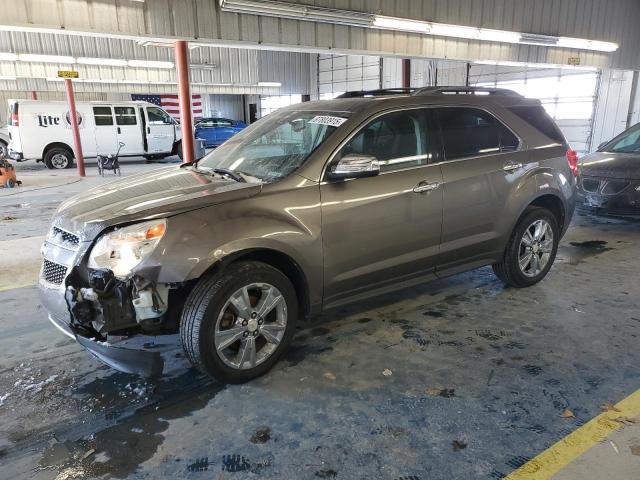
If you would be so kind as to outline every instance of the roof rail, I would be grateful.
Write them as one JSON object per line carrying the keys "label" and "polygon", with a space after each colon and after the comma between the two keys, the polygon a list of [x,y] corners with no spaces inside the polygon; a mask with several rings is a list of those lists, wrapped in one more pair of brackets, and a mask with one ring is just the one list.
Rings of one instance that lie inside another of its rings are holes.
{"label": "roof rail", "polygon": [[396,95],[407,95],[412,94],[418,89],[412,88],[389,88],[385,89],[380,89],[361,91],[349,91],[342,94],[335,98],[348,98],[371,97],[381,96]]}
{"label": "roof rail", "polygon": [[512,90],[506,89],[486,87],[449,86],[435,86],[433,87],[425,87],[417,89],[410,94],[412,95],[457,94],[473,94],[490,95],[516,97],[523,97],[520,94]]}

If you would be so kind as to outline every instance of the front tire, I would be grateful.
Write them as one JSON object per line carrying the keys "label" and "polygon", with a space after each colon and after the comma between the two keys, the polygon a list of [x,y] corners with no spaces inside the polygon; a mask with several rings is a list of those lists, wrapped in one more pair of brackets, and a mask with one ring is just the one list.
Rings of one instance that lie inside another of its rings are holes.
{"label": "front tire", "polygon": [[182,314],[180,332],[183,347],[187,357],[194,365],[222,382],[229,383],[242,383],[262,375],[272,368],[289,345],[294,332],[298,314],[297,299],[294,288],[289,279],[280,271],[264,263],[252,261],[234,263],[217,274],[204,277],[198,282],[187,298]]}
{"label": "front tire", "polygon": [[555,260],[560,236],[560,231],[556,217],[547,209],[540,207],[528,207],[523,214],[513,231],[506,248],[503,259],[492,267],[497,277],[507,285],[518,288],[531,286],[542,280],[547,274]]}
{"label": "front tire", "polygon": [[73,154],[69,151],[63,148],[56,147],[49,150],[45,154],[43,159],[46,166],[50,169],[64,169],[73,167]]}

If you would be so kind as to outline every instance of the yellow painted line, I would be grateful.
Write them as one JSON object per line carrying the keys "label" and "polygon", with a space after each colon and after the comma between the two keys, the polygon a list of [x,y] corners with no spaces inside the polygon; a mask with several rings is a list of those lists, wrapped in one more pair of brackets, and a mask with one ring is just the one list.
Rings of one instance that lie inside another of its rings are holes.
{"label": "yellow painted line", "polygon": [[615,419],[633,419],[640,416],[640,390],[637,391],[615,405],[616,411],[610,410],[602,413],[559,441],[507,476],[503,480],[538,480],[549,479],[560,470],[565,467],[595,445],[601,442],[608,436],[622,427],[624,423]]}
{"label": "yellow painted line", "polygon": [[35,286],[38,284],[36,283],[30,283],[28,284],[13,285],[7,286],[0,286],[0,292],[29,287]]}

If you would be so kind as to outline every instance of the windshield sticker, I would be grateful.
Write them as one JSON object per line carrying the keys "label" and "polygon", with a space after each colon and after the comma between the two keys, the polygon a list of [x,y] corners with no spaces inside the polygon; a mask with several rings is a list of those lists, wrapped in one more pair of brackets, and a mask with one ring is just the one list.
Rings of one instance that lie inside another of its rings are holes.
{"label": "windshield sticker", "polygon": [[331,126],[338,127],[344,123],[348,118],[337,117],[333,116],[319,115],[310,120],[309,123],[314,124],[326,125]]}

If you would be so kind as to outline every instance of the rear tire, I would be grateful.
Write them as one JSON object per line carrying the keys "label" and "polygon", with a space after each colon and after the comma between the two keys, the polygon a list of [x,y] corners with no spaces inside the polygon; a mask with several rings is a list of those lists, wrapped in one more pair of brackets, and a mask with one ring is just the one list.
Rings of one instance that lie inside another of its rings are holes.
{"label": "rear tire", "polygon": [[[288,278],[280,271],[266,264],[254,261],[234,263],[218,274],[202,277],[187,298],[181,315],[180,334],[183,348],[187,357],[193,365],[224,383],[242,383],[262,375],[271,369],[288,347],[293,336],[298,315],[297,297],[293,286]],[[261,302],[265,302],[263,310]]]}
{"label": "rear tire", "polygon": [[513,230],[501,261],[493,265],[493,270],[497,277],[507,285],[518,288],[529,287],[541,281],[547,274],[555,260],[560,236],[558,221],[551,211],[541,207],[528,207],[523,214]]}
{"label": "rear tire", "polygon": [[55,147],[48,150],[45,154],[43,159],[46,166],[50,169],[59,169],[72,168],[74,164],[73,161],[73,154],[69,150],[59,147]]}
{"label": "rear tire", "polygon": [[177,154],[181,161],[182,159],[183,161],[183,155],[182,142],[181,140],[178,144],[176,151]]}

